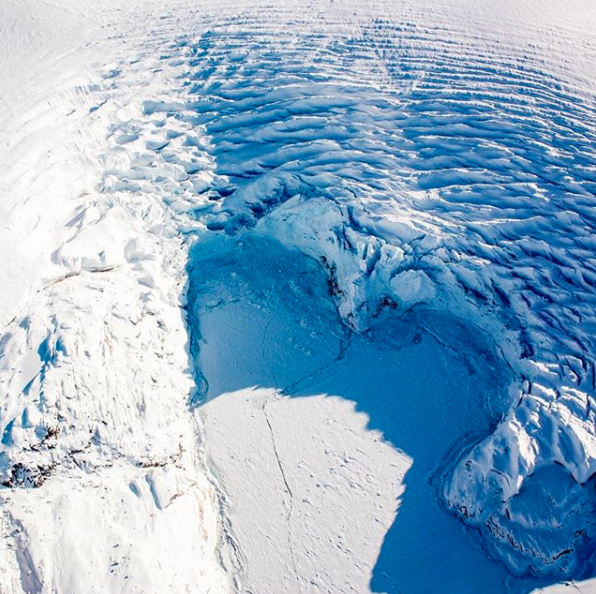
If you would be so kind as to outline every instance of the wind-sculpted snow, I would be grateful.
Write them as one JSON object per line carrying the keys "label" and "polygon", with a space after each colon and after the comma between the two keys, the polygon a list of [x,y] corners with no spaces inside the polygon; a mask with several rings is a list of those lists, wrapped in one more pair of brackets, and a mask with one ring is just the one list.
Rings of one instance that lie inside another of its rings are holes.
{"label": "wind-sculpted snow", "polygon": [[[514,381],[489,402],[482,438],[447,453],[432,485],[449,511],[482,533],[485,547],[514,573],[561,577],[588,576],[595,538],[596,406],[595,332],[596,328],[596,132],[594,11],[579,0],[569,3],[504,2],[502,6],[461,6],[456,2],[393,2],[369,7],[350,2],[236,9],[223,4],[197,8],[176,2],[157,16],[139,9],[107,19],[101,41],[84,47],[102,63],[92,82],[63,79],[21,113],[27,138],[11,155],[3,147],[1,187],[10,196],[5,243],[31,244],[31,268],[14,280],[19,289],[2,297],[6,326],[0,339],[0,482],[12,490],[3,505],[21,527],[15,540],[24,590],[86,588],[76,563],[65,578],[53,550],[67,557],[79,545],[68,533],[43,527],[42,511],[59,499],[70,518],[84,517],[93,528],[108,521],[106,502],[87,506],[88,492],[107,484],[107,501],[121,501],[130,534],[106,537],[98,547],[111,559],[111,548],[144,533],[144,520],[137,504],[152,518],[148,548],[126,559],[141,577],[130,588],[160,590],[160,560],[179,591],[200,580],[202,590],[239,588],[234,573],[242,564],[241,550],[224,559],[220,540],[237,545],[226,527],[224,496],[206,476],[201,433],[188,409],[208,393],[196,343],[200,325],[192,300],[193,247],[208,237],[228,234],[277,241],[320,262],[343,323],[364,336],[382,319],[422,320],[430,335],[446,337],[450,330],[433,333],[432,320],[452,320],[453,348],[461,346],[461,335],[487,334]],[[180,573],[171,526],[188,516],[183,536],[189,558],[198,550],[205,564],[222,564],[207,577],[190,561]],[[198,388],[188,403],[190,378],[180,302],[184,304]],[[114,578],[114,591],[129,591],[123,555]],[[34,487],[40,506],[30,506],[20,487]],[[484,400],[480,381],[461,390]],[[159,559],[161,537],[171,544],[169,560]],[[66,480],[60,491],[44,490],[51,480]],[[36,274],[45,277],[29,293],[24,289]],[[10,54],[8,42],[0,41],[0,57]],[[18,271],[20,259],[2,269]],[[47,66],[48,80],[60,69]]]}
{"label": "wind-sculpted snow", "polygon": [[[593,398],[596,387],[594,353],[596,259],[594,250],[596,115],[592,96],[576,84],[560,80],[535,57],[457,33],[377,19],[341,34],[328,35],[339,24],[326,22],[305,30],[299,21],[280,26],[262,15],[215,21],[203,36],[186,39],[172,55],[184,57],[186,70],[180,81],[189,94],[183,103],[147,102],[144,111],[203,131],[214,174],[213,182],[195,185],[209,201],[193,212],[212,229],[235,233],[250,226],[320,259],[328,269],[341,314],[352,327],[364,329],[386,308],[399,313],[413,308],[448,309],[489,329],[518,378],[497,430],[459,458],[441,488],[447,506],[484,533],[491,548],[516,573],[534,572],[572,575],[581,570],[584,551],[595,538],[593,476],[596,469]],[[567,481],[567,503],[552,507],[547,503]]]}

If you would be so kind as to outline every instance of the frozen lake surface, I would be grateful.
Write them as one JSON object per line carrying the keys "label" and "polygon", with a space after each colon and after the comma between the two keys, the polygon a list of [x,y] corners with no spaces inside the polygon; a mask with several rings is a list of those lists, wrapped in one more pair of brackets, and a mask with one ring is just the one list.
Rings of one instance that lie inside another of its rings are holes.
{"label": "frozen lake surface", "polygon": [[190,272],[190,293],[198,351],[198,367],[202,374],[207,454],[226,494],[231,533],[246,557],[246,592],[268,591],[280,585],[286,591],[461,593],[529,591],[532,581],[515,580],[502,565],[491,562],[462,524],[444,510],[433,489],[433,475],[445,459],[488,434],[496,419],[488,404],[503,406],[507,373],[484,341],[459,321],[426,310],[402,320],[388,315],[363,334],[355,333],[342,324],[331,298],[326,274],[319,264],[274,242],[248,237],[226,241],[210,256],[210,245],[197,247],[198,258]]}

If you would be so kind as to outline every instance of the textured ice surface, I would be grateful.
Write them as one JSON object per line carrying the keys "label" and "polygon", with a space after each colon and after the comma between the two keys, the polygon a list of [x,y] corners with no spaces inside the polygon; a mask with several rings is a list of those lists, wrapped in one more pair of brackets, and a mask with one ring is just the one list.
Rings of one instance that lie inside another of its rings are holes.
{"label": "textured ice surface", "polygon": [[[345,326],[366,336],[380,319],[402,316],[407,329],[428,310],[452,335],[484,335],[511,376],[509,388],[485,404],[495,423],[443,461],[434,483],[442,502],[468,525],[479,529],[486,549],[516,574],[538,574],[551,581],[591,575],[596,458],[594,337],[596,272],[594,230],[596,119],[594,96],[596,14],[589,1],[469,3],[455,1],[244,4],[177,2],[95,6],[64,1],[42,6],[8,0],[0,25],[1,100],[0,310],[0,476],[4,484],[1,558],[8,569],[0,578],[0,588],[28,591],[79,588],[93,565],[91,590],[134,591],[238,588],[234,575],[242,573],[242,552],[222,553],[228,528],[225,495],[204,467],[204,431],[188,409],[191,380],[183,315],[190,245],[206,246],[205,237],[252,232],[310,256],[326,270],[327,286]],[[151,517],[144,558],[158,561],[159,542],[172,543],[171,522],[189,528],[188,516],[209,529],[184,532],[188,546],[163,560],[171,580],[164,587],[157,572],[112,570],[108,550],[121,547]],[[31,502],[47,493],[48,506],[88,522],[70,538],[41,530],[45,521]],[[351,414],[345,398],[312,400],[314,418],[334,411],[368,443],[361,416]],[[81,555],[65,575],[59,569],[78,538],[82,550],[90,551],[89,533],[122,523],[125,533],[107,531],[96,556]],[[107,502],[122,500],[122,516],[83,503],[106,472]],[[464,386],[477,405],[488,397],[478,380]],[[196,400],[206,393],[208,375],[198,362]],[[201,575],[186,571],[198,554]],[[283,434],[278,446],[291,449],[292,435]],[[208,385],[230,390],[221,376]],[[188,325],[200,324],[189,307]],[[230,405],[229,419],[244,411]],[[437,459],[452,445],[447,438]]]}
{"label": "textured ice surface", "polygon": [[[205,33],[185,41],[180,51],[187,59],[188,98],[179,104],[148,103],[145,112],[204,128],[215,176],[202,190],[214,205],[201,213],[209,229],[232,232],[251,226],[321,260],[328,268],[343,318],[352,326],[364,330],[385,306],[402,313],[419,305],[469,318],[492,334],[515,373],[511,405],[493,434],[462,454],[444,480],[443,495],[450,508],[484,532],[493,551],[516,573],[532,572],[571,575],[581,571],[584,550],[595,537],[593,523],[595,452],[593,400],[595,369],[592,359],[596,276],[593,237],[595,115],[592,91],[577,71],[562,78],[559,65],[543,45],[529,46],[527,23],[513,24],[503,40],[488,21],[471,24],[441,20],[440,16],[407,9],[396,23],[389,15],[368,17],[350,29],[333,12],[319,12],[317,22],[281,21],[275,11],[215,20]],[[540,506],[561,498],[550,491],[562,481],[570,500],[529,517],[527,491],[544,493],[529,498]]]}

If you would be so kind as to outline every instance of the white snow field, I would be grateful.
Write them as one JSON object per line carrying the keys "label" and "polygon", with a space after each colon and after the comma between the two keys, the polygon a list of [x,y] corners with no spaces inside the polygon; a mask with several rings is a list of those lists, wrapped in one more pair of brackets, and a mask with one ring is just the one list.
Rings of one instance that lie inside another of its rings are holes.
{"label": "white snow field", "polygon": [[174,593],[339,594],[596,593],[594,558],[596,537],[596,7],[588,0],[216,1],[158,0],[2,0],[0,12],[0,594]]}

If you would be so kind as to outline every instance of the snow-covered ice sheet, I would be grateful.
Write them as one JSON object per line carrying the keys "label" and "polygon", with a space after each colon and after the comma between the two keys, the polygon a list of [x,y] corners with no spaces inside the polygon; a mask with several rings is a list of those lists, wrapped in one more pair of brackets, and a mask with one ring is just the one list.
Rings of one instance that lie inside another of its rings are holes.
{"label": "snow-covered ice sheet", "polygon": [[[571,578],[591,578],[595,520],[596,418],[594,202],[596,189],[596,12],[588,0],[469,3],[457,0],[373,2],[182,2],[6,2],[0,20],[0,475],[4,484],[0,587],[8,591],[232,591],[248,587],[270,591],[277,579],[314,591],[379,591],[507,588],[521,591]],[[272,289],[242,270],[256,254],[238,248],[230,260],[227,234],[288,251]],[[302,305],[277,303],[289,283],[301,295],[305,265],[318,303],[291,345],[281,344]],[[239,276],[207,294],[221,299],[204,310],[198,290],[201,262],[216,280],[218,257]],[[409,562],[419,534],[434,563]],[[43,527],[45,512],[64,519],[64,538]],[[242,280],[263,293],[244,302],[233,297]],[[145,538],[127,562],[108,553],[111,547],[132,547]],[[437,535],[414,529],[416,512],[429,519]],[[254,557],[254,547],[279,551],[274,563]],[[152,569],[161,546],[166,552],[162,577]],[[90,505],[100,484],[107,489],[106,504]],[[87,523],[72,532],[68,519],[83,514]],[[99,531],[101,544],[92,556],[88,536]],[[84,551],[66,572],[60,569],[76,550]],[[358,524],[338,533],[344,513]],[[266,503],[255,517],[250,502],[257,496]],[[336,465],[326,490],[315,484]],[[381,329],[393,322],[396,345]],[[405,390],[391,386],[390,368]],[[439,411],[452,421],[443,428]],[[330,560],[322,574],[319,559]]]}

